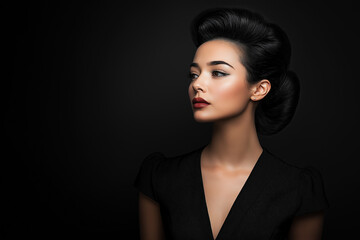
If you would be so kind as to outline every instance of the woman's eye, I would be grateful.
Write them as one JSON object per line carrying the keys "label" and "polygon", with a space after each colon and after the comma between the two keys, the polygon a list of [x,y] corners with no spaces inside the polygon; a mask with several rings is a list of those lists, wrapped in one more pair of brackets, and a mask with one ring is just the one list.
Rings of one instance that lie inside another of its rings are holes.
{"label": "woman's eye", "polygon": [[[223,77],[229,75],[229,74],[219,71],[213,71],[212,74],[212,76],[217,77]],[[192,80],[193,80],[199,77],[197,74],[193,73],[189,73],[188,77]]]}
{"label": "woman's eye", "polygon": [[192,80],[198,77],[198,75],[194,73],[189,73],[188,77]]}
{"label": "woman's eye", "polygon": [[229,74],[218,71],[213,71],[212,74],[213,76],[218,77],[222,77],[227,75]]}

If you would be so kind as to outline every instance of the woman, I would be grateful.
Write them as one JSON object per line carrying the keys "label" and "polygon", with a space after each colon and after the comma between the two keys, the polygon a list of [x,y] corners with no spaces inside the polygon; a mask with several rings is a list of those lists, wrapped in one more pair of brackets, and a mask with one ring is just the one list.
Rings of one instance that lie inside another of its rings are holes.
{"label": "woman", "polygon": [[259,15],[248,10],[223,8],[207,10],[196,17],[192,23],[192,37],[197,48],[193,61],[190,65],[190,75],[189,95],[196,122],[213,122],[213,129],[211,141],[202,147],[176,157],[165,157],[161,152],[155,152],[145,157],[134,185],[140,190],[139,199],[139,215],[141,239],[215,239],[219,240],[248,239],[321,239],[324,211],[328,206],[320,173],[312,167],[305,168],[292,165],[276,156],[260,144],[258,134],[269,135],[279,132],[289,123],[295,112],[299,96],[299,81],[294,72],[288,70],[291,52],[289,40],[284,32],[276,25],[267,22]]}

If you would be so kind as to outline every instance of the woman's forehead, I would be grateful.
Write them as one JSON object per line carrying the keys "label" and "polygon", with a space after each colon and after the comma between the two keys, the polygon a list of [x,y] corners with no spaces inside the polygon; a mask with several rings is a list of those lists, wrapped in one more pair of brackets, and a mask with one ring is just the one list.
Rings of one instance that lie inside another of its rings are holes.
{"label": "woman's forehead", "polygon": [[240,64],[241,51],[238,45],[230,41],[222,39],[215,39],[206,42],[199,46],[195,54],[193,61],[199,64],[203,64],[210,61],[220,60],[235,64]]}

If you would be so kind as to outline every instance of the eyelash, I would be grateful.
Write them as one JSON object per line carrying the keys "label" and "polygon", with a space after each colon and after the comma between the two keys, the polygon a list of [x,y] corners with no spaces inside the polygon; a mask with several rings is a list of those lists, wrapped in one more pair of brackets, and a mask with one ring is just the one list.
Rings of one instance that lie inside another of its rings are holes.
{"label": "eyelash", "polygon": [[[224,77],[228,75],[229,75],[229,74],[219,71],[213,71],[212,74],[212,76],[217,77]],[[188,76],[192,81],[194,79],[194,75],[198,75],[194,73],[193,73],[190,72]],[[215,74],[220,74],[220,76],[216,76]]]}

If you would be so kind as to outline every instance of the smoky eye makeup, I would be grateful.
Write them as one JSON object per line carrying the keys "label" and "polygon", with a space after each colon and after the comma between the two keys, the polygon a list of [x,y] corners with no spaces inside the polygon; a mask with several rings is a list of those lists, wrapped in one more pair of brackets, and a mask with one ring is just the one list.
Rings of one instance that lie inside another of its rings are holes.
{"label": "smoky eye makeup", "polygon": [[188,73],[188,77],[191,81],[192,80],[197,76],[197,74],[190,72]]}
{"label": "smoky eye makeup", "polygon": [[217,70],[213,70],[215,71],[212,71],[212,76],[217,77],[223,77],[229,75],[229,74],[222,71]]}
{"label": "smoky eye makeup", "polygon": [[[216,78],[223,77],[228,76],[226,75],[230,75],[229,74],[219,70],[213,70],[212,72],[211,70],[211,75]],[[188,77],[191,81],[192,80],[198,77],[198,74],[191,72],[188,73]]]}

